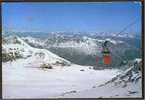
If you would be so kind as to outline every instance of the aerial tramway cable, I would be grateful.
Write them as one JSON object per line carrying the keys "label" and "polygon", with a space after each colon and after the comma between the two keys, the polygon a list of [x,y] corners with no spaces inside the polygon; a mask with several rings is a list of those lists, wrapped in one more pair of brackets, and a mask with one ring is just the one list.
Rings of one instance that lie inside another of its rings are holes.
{"label": "aerial tramway cable", "polygon": [[[106,41],[105,39],[105,41],[102,45],[103,50],[102,48],[103,59],[103,63],[106,65],[109,65],[111,62],[110,49],[109,51],[108,45],[107,45],[109,41],[108,40]],[[122,29],[120,32],[115,35],[116,36],[111,37],[111,39],[114,38],[114,37],[119,35],[125,31],[131,26],[132,26],[137,23],[138,19],[135,19],[135,20]],[[120,56],[120,58],[121,58],[121,57]]]}

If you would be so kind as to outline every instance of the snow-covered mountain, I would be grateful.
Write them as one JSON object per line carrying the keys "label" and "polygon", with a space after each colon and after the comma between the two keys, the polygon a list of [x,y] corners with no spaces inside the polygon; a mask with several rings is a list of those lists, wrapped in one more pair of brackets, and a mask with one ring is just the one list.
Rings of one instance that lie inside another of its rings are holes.
{"label": "snow-covered mountain", "polygon": [[117,37],[120,38],[118,37],[123,38],[135,38],[136,37],[136,33],[122,33],[120,34],[116,32],[103,32],[99,33],[91,33],[95,36],[106,37]]}
{"label": "snow-covered mountain", "polygon": [[97,37],[99,36],[100,37],[114,37],[129,38],[134,38],[139,35],[137,34],[139,33],[129,33],[125,32],[120,34],[117,34],[120,32],[47,32],[33,31],[29,32],[31,31],[23,31],[19,32],[19,31],[10,30],[8,31],[4,31],[5,34],[11,34],[11,33],[15,34],[19,36],[19,35],[24,36],[40,37],[44,37],[42,38],[49,36],[49,37],[57,35],[58,36],[68,36],[70,37],[75,36],[79,36],[83,37],[81,36]]}
{"label": "snow-covered mountain", "polygon": [[81,53],[83,53],[87,55],[93,55],[97,53],[100,53],[101,52],[102,44],[105,40],[106,40],[113,44],[114,45],[120,44],[124,42],[120,40],[116,40],[108,38],[104,39],[100,39],[96,38],[96,39],[85,36],[82,37],[77,38],[73,37],[74,38],[66,37],[56,37],[58,38],[49,39],[45,41],[45,47],[49,48],[53,47],[53,48],[57,47],[55,48],[71,48]]}
{"label": "snow-covered mountain", "polygon": [[[27,43],[26,38],[21,38],[17,36],[11,36],[7,37],[3,37],[2,44],[2,58],[6,58],[4,59],[7,60],[2,62],[3,73],[2,78],[3,76],[3,97],[8,99],[13,98],[72,98],[100,98],[119,97],[117,98],[124,97],[142,97],[142,85],[141,81],[142,76],[141,71],[141,59],[129,60],[131,61],[126,63],[128,64],[122,65],[122,69],[115,69],[112,67],[111,69],[95,70],[92,68],[95,66],[85,66],[74,64],[67,60],[53,53],[46,49],[36,48],[38,47],[31,46]],[[80,51],[83,49],[93,51],[93,47],[96,49],[100,50],[101,44],[104,40],[98,39],[94,39],[86,37],[83,37],[83,39],[75,40],[66,40],[62,42],[58,42],[56,46],[60,47],[57,49],[63,48],[62,50],[65,54],[64,48],[78,48],[80,49],[75,51]],[[111,46],[116,46],[116,48],[120,47],[121,50],[124,46],[123,42],[113,40],[109,40]],[[31,43],[34,43],[41,42],[36,39],[31,38],[27,38]],[[83,58],[82,55],[76,56],[75,54],[76,58]],[[84,61],[87,62],[89,59],[92,60],[90,56],[88,56],[88,59]],[[68,53],[72,53],[67,50]],[[12,59],[6,59],[10,57]],[[102,65],[98,67],[103,67]],[[123,47],[120,46],[123,44]],[[84,52],[86,53],[90,51]]]}
{"label": "snow-covered mountain", "polygon": [[81,37],[77,37],[77,38],[74,36],[70,37],[70,35],[66,37],[67,36],[56,34],[54,34],[53,37],[50,37],[47,39],[48,38],[44,39],[37,38],[31,37],[22,37],[22,39],[30,45],[34,47],[43,48],[49,48],[47,49],[52,48],[71,48],[79,53],[83,53],[87,55],[93,55],[97,53],[99,54],[101,52],[101,48],[102,44],[105,40],[109,41],[114,45],[120,44],[124,42],[120,40],[115,40],[110,38],[102,39],[97,38],[97,39],[92,38],[85,36]]}
{"label": "snow-covered mountain", "polygon": [[[77,33],[71,32],[52,32],[43,34],[40,32],[32,32],[33,35],[31,35],[31,32],[20,32],[24,34],[24,38],[22,34],[20,37],[20,38],[26,42],[24,43],[26,43],[32,47],[37,48],[46,49],[59,56],[72,62],[80,65],[84,65],[89,66],[87,65],[98,66],[103,66],[102,61],[102,53],[101,55],[102,48],[102,44],[105,40],[109,41],[109,48],[111,52],[112,62],[116,62],[115,63],[111,63],[111,66],[117,66],[121,64],[123,60],[129,60],[133,59],[137,57],[140,57],[141,53],[140,49],[141,47],[140,43],[141,43],[140,39],[131,38],[125,38],[128,36],[121,37],[117,35],[116,37],[116,33],[105,33],[106,32],[100,33],[89,33],[81,32]],[[133,34],[123,34],[123,33],[120,35],[132,35],[136,36]],[[41,38],[40,34],[44,35],[45,38]],[[17,33],[15,34],[19,34],[21,33]],[[27,34],[29,33],[30,35]]]}
{"label": "snow-covered mountain", "polygon": [[29,36],[25,37],[21,37],[22,41],[23,40],[30,45],[34,47],[39,47],[40,48],[44,46],[44,40],[39,38],[36,38]]}
{"label": "snow-covered mountain", "polygon": [[[126,38],[102,37],[90,36],[87,34],[77,34],[71,33],[73,34],[61,33],[55,33],[55,32],[50,34],[45,38],[37,38],[29,36],[25,37],[21,37],[24,41],[33,47],[38,48],[44,48],[60,56],[61,57],[66,59],[74,63],[82,65],[91,65],[96,66],[97,63],[97,66],[103,66],[102,61],[102,53],[101,55],[102,47],[102,42],[103,44],[105,40],[109,41],[109,49],[111,50],[112,62],[116,62],[111,65],[112,66],[118,66],[123,60],[130,59],[128,60],[133,59],[140,56],[140,46],[139,48],[140,43],[139,40],[136,40],[131,38],[130,37],[128,41]],[[97,62],[96,64],[96,60],[97,58]]]}
{"label": "snow-covered mountain", "polygon": [[9,36],[11,37],[6,37],[5,40],[6,42],[2,44],[2,50],[3,54],[7,54],[9,55],[16,56],[16,54],[22,55],[21,56],[21,58],[25,58],[25,59],[29,58],[31,62],[37,62],[37,65],[45,63],[43,64],[55,64],[59,63],[57,64],[62,63],[68,65],[70,64],[70,62],[60,57],[45,49],[41,49],[32,47],[29,45],[23,40],[17,36]]}

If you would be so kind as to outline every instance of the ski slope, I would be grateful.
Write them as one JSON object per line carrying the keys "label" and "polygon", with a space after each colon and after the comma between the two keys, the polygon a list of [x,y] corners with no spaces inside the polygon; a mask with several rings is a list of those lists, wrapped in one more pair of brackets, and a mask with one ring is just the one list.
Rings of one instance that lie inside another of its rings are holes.
{"label": "ski slope", "polygon": [[[45,69],[43,70],[39,68],[33,68],[33,67],[36,62],[34,64],[30,64],[28,63],[30,59],[20,59],[13,62],[11,62],[3,63],[3,97],[6,98],[57,98],[68,92],[72,91],[76,91],[76,92],[85,90],[90,88],[95,84],[99,85],[102,84],[118,74],[120,72],[117,70],[104,70],[96,71],[92,69],[91,70],[89,66],[81,66],[73,64],[71,66],[61,67],[56,67],[53,69]],[[85,71],[80,71],[83,69]],[[106,74],[105,76],[103,75]]]}

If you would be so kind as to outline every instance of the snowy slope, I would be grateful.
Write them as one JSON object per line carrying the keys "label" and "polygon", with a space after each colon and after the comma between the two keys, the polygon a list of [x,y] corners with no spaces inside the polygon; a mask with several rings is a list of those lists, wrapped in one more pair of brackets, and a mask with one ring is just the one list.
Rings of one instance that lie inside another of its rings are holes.
{"label": "snowy slope", "polygon": [[[141,98],[142,96],[142,75],[140,70],[139,69],[140,65],[138,65],[139,63],[137,65],[133,65],[128,68],[124,71],[120,72],[121,73],[115,76],[115,77],[108,81],[100,85],[95,84],[92,88],[84,90],[85,91],[81,91],[77,93],[70,93],[66,94],[63,96],[60,97],[67,97],[65,98],[70,97],[68,98],[72,97],[77,98],[81,97],[86,98],[108,98],[112,97],[115,98],[113,97],[120,98],[130,98],[128,97],[135,98]],[[142,61],[139,59],[138,58],[137,61]],[[134,60],[135,61],[137,60],[136,59]]]}
{"label": "snowy slope", "polygon": [[[37,61],[35,62],[40,61],[41,61],[41,65],[42,63],[46,63],[53,64],[57,62],[58,64],[58,62],[61,63],[70,64],[70,62],[56,55],[45,49],[42,49],[34,48],[29,45],[20,38],[17,36],[12,37],[14,38],[10,37],[12,38],[7,38],[9,39],[8,42],[8,43],[2,45],[2,47],[3,51],[7,53],[12,52],[14,54],[16,52],[17,52],[23,56],[23,58],[31,57],[31,61],[30,59],[31,62]],[[16,41],[18,42],[15,42]]]}
{"label": "snowy slope", "polygon": [[[58,98],[58,97],[68,93],[69,92],[77,92],[85,90],[92,87],[97,81],[97,85],[98,85],[102,84],[118,74],[119,74],[118,70],[102,70],[96,71],[92,69],[91,70],[89,66],[81,66],[72,64],[70,67],[58,67],[53,69],[49,69],[41,70],[38,68],[32,68],[33,64],[30,64],[29,61],[31,59],[18,59],[17,61],[11,62],[3,63],[3,97],[6,98]],[[107,74],[107,77],[101,77],[104,76],[104,73]]]}
{"label": "snowy slope", "polygon": [[[9,98],[108,98],[112,97],[112,98],[116,97],[118,98],[141,97],[141,78],[139,78],[141,74],[140,72],[135,73],[134,71],[134,67],[131,67],[122,72],[119,70],[112,69],[102,70],[93,70],[91,66],[81,66],[73,64],[69,67],[57,67],[59,68],[40,70],[39,68],[35,68],[29,67],[33,65],[27,62],[31,59],[19,59],[13,62],[11,62],[3,63],[3,97],[8,99]],[[133,73],[131,77],[131,80],[128,80],[129,78],[130,72],[134,72]],[[126,82],[126,85],[123,83]],[[132,81],[133,78],[134,81]]]}

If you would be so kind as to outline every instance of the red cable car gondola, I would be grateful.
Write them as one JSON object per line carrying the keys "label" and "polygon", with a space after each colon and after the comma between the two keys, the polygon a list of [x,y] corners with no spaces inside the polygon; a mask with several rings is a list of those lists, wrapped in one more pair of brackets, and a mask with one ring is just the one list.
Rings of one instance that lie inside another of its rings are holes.
{"label": "red cable car gondola", "polygon": [[111,59],[110,55],[104,55],[103,58],[103,62],[105,65],[109,65],[111,63]]}
{"label": "red cable car gondola", "polygon": [[103,64],[108,65],[112,62],[111,61],[110,51],[107,46],[108,41],[105,41],[102,46],[103,48],[102,55],[103,53]]}
{"label": "red cable car gondola", "polygon": [[[110,55],[110,51],[107,45],[108,44],[108,41],[106,41],[103,43],[102,48],[104,49],[102,50],[102,55],[103,55],[103,64],[108,65],[111,63],[111,55]],[[132,25],[136,24],[137,21],[138,21],[138,19],[135,19],[133,22],[127,25],[126,27],[123,28],[123,30],[120,31],[118,34],[115,35],[114,37],[119,35],[120,34],[129,28],[130,26],[132,26]],[[113,37],[112,37],[113,38]]]}

